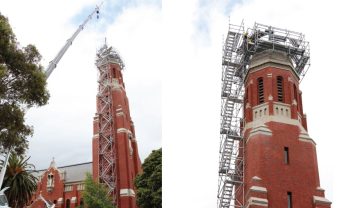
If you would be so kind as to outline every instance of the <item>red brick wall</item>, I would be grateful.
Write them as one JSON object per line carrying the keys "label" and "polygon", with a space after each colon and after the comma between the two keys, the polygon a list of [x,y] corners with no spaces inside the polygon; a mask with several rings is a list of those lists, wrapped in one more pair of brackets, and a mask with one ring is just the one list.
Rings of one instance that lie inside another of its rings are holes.
{"label": "red brick wall", "polygon": [[[263,181],[268,191],[267,198],[269,202],[269,207],[285,207],[287,203],[287,191],[292,192],[293,200],[293,206],[300,208],[305,207],[312,208],[312,198],[316,193],[316,189],[319,185],[319,180],[317,168],[316,150],[313,144],[306,142],[298,141],[299,130],[296,126],[272,122],[267,125],[273,132],[273,136],[258,135],[250,138],[246,146],[246,160],[245,181],[248,181],[255,176],[259,176]],[[284,164],[284,147],[289,147],[289,164]],[[247,182],[246,188],[250,187],[254,184]]]}
{"label": "red brick wall", "polygon": [[[251,107],[258,106],[258,101],[257,99],[258,95],[257,78],[262,77],[264,81],[264,98],[265,102],[274,102],[278,102],[277,97],[277,76],[283,76],[284,99],[284,103],[288,104],[292,104],[294,97],[294,85],[296,86],[297,92],[297,106],[302,106],[300,98],[301,98],[301,92],[299,89],[298,78],[290,71],[280,69],[273,67],[267,67],[263,70],[259,70],[248,74],[245,82],[245,86],[248,90],[247,101]],[[297,113],[303,115],[302,108],[297,107],[296,109],[292,109],[292,118],[297,118]],[[245,117],[247,123],[248,122],[252,121],[252,117],[250,116]],[[270,94],[274,99],[271,101],[268,100]],[[273,114],[273,109],[270,107],[270,114]],[[252,112],[244,111],[245,115]]]}
{"label": "red brick wall", "polygon": [[[115,171],[116,173],[117,182],[116,186],[118,191],[125,189],[131,189],[135,191],[134,183],[134,179],[137,173],[141,172],[141,162],[139,158],[134,128],[130,115],[129,105],[125,90],[125,86],[119,65],[115,64],[110,64],[110,69],[114,80],[118,80],[121,89],[111,89],[114,131],[113,133],[114,137],[116,154],[115,158],[117,166]],[[98,147],[98,137],[95,136],[93,140],[93,175],[95,179],[97,179],[99,163]],[[136,201],[134,196],[120,196],[117,200],[119,208],[136,208]],[[98,134],[98,123],[94,122],[94,135]],[[97,101],[97,109],[101,108],[100,104]],[[120,112],[124,113],[121,116]]]}
{"label": "red brick wall", "polygon": [[[70,203],[70,208],[73,208],[78,207],[82,197],[82,191],[78,190],[77,191],[78,184],[82,183],[84,181],[77,182],[74,184],[70,184],[73,186],[73,190],[65,193],[64,188],[65,184],[60,175],[58,170],[54,168],[50,167],[43,175],[41,179],[38,183],[38,188],[34,195],[32,197],[32,202],[30,203],[30,207],[33,208],[40,208],[44,207],[44,202],[38,198],[40,194],[48,201],[54,202],[55,200],[58,201],[59,197],[63,199],[63,203],[59,205],[58,202],[55,207],[60,208],[66,208],[66,200],[69,199],[71,200],[74,197],[78,198],[76,203]],[[54,186],[51,192],[50,193],[47,189],[47,175],[51,172],[54,176]]]}
{"label": "red brick wall", "polygon": [[[244,105],[244,114],[245,124],[249,124],[262,125],[253,120],[253,116],[252,108],[258,105],[258,93],[257,78],[262,77],[264,81],[264,102],[268,103],[269,115],[274,115],[273,104],[277,102],[277,76],[283,76],[283,87],[284,103],[290,105],[290,119],[294,120],[293,124],[282,123],[273,121],[265,122],[265,126],[271,131],[272,135],[261,133],[250,137],[251,127],[245,127],[244,137],[248,140],[245,146],[245,201],[254,196],[255,197],[264,198],[268,200],[268,207],[278,208],[281,207],[287,207],[287,192],[292,192],[292,197],[293,207],[298,208],[314,208],[313,196],[319,196],[324,197],[324,192],[320,193],[317,189],[320,185],[315,145],[310,141],[299,140],[301,131],[300,127],[294,124],[298,119],[299,114],[301,117],[300,126],[307,130],[306,118],[303,114],[301,95],[299,88],[298,79],[294,73],[290,70],[273,67],[267,67],[257,70],[251,70],[245,81],[245,85],[247,93]],[[248,192],[252,186],[263,187],[267,189],[267,193]],[[284,155],[284,148],[288,146],[289,154],[289,164],[285,164]],[[255,175],[262,179],[258,182],[252,179]],[[297,105],[292,101],[297,93]],[[295,85],[297,90],[295,93],[294,86]],[[255,205],[249,207],[261,207]],[[250,107],[246,107],[249,102]],[[272,100],[268,99],[272,96]],[[329,205],[324,207],[331,207]]]}

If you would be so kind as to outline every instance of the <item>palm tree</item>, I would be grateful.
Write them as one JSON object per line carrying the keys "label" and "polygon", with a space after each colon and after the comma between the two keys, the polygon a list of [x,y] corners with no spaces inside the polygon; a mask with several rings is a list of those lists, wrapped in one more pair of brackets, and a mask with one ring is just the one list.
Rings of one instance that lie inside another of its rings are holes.
{"label": "palm tree", "polygon": [[33,169],[34,169],[34,165],[27,163],[30,157],[26,159],[23,157],[15,154],[11,154],[8,164],[4,180],[3,187],[10,187],[5,193],[8,199],[9,205],[11,207],[24,207],[31,198],[37,187],[37,179],[31,174]]}

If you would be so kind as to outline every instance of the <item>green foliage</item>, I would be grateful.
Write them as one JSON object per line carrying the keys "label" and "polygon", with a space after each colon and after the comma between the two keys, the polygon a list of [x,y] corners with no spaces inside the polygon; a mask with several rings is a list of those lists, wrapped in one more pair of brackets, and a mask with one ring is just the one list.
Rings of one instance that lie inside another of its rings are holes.
{"label": "green foliage", "polygon": [[5,193],[9,202],[9,207],[24,207],[28,201],[30,201],[33,192],[35,192],[37,187],[37,180],[31,173],[35,166],[26,162],[30,159],[29,158],[25,159],[23,157],[12,154],[9,159],[9,162],[7,167],[5,176],[3,186],[2,188],[6,187],[10,187]]}
{"label": "green foliage", "polygon": [[29,107],[45,105],[49,99],[49,95],[46,89],[46,78],[43,72],[43,68],[39,63],[41,59],[41,56],[35,46],[29,45],[23,48],[20,48],[15,36],[8,22],[8,19],[0,14],[0,151],[12,148],[19,154],[23,154],[28,147],[28,142],[26,139],[27,136],[31,136],[33,131],[31,127],[24,124],[25,109]]}
{"label": "green foliage", "polygon": [[143,173],[137,176],[135,180],[135,185],[137,189],[137,203],[140,208],[162,208],[162,150],[161,148],[157,150],[153,150],[151,154],[146,158],[142,166],[143,169]]}
{"label": "green foliage", "polygon": [[85,184],[85,189],[83,193],[84,202],[87,207],[90,208],[114,208],[112,201],[109,196],[107,188],[102,184],[95,182],[92,177],[90,173],[86,175]]}

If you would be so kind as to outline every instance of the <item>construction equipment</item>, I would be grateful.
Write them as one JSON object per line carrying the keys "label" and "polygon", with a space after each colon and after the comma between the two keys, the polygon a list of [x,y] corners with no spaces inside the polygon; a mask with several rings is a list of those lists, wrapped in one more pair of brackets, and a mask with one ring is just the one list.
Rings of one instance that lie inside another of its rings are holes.
{"label": "construction equipment", "polygon": [[245,122],[243,118],[244,94],[244,83],[252,56],[266,50],[274,50],[284,52],[291,58],[294,70],[301,80],[305,75],[310,64],[310,57],[309,44],[305,39],[302,33],[295,32],[288,30],[256,23],[253,28],[244,29],[244,25],[242,21],[241,25],[235,25],[229,24],[229,29],[223,46],[222,67],[221,111],[219,163],[219,172],[217,203],[217,208],[241,208],[245,207],[244,178],[244,170],[245,164],[244,153],[245,139],[242,134],[243,127]]}
{"label": "construction equipment", "polygon": [[49,65],[45,71],[46,79],[51,75],[52,71],[56,68],[58,63],[61,59],[65,53],[72,44],[74,40],[78,35],[84,28],[85,26],[95,13],[96,13],[98,19],[99,17],[99,10],[103,3],[103,2],[98,6],[96,6],[96,8],[94,10],[85,20],[78,28],[72,36],[68,39],[66,43],[59,52],[56,56],[52,61],[50,61]]}
{"label": "construction equipment", "polygon": [[115,133],[116,135],[113,116],[115,111],[112,110],[113,105],[112,90],[111,79],[112,81],[111,66],[107,63],[111,62],[119,65],[120,69],[124,69],[124,64],[122,59],[118,52],[111,47],[108,47],[106,43],[98,52],[97,55],[96,65],[99,71],[99,77],[98,81],[99,85],[98,90],[97,101],[100,106],[97,110],[97,113],[100,127],[98,132],[99,136],[99,160],[98,165],[99,177],[99,181],[105,184],[108,189],[108,194],[110,194],[113,203],[117,204],[117,199],[119,194],[120,194],[117,188],[117,181],[120,180],[116,177],[117,173],[117,159],[116,157],[117,153],[115,141],[113,138],[116,138]]}
{"label": "construction equipment", "polygon": [[[98,19],[99,17],[99,12],[101,5],[102,7],[103,2],[101,2],[101,4],[94,9],[94,10],[85,20],[78,28],[72,36],[68,39],[66,43],[59,52],[56,56],[49,64],[45,71],[46,79],[50,76],[53,71],[57,66],[58,63],[61,59],[65,53],[72,44],[74,40],[78,35],[84,28],[85,26],[95,13],[96,13]],[[0,172],[0,188],[2,186],[9,158],[11,154],[11,150],[10,150],[5,154],[5,158]],[[6,187],[1,190],[0,191],[0,208],[9,208],[7,199],[5,194],[3,193],[10,187]],[[44,201],[47,207],[47,208],[51,208],[55,207],[50,204],[40,195],[39,197]]]}

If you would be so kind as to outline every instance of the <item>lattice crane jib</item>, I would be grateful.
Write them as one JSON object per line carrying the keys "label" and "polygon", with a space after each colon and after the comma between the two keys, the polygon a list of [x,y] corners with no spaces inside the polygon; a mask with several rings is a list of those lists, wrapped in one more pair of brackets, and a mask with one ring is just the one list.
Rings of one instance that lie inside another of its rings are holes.
{"label": "lattice crane jib", "polygon": [[301,82],[310,64],[309,43],[304,40],[304,35],[300,33],[261,24],[255,23],[253,28],[249,28],[245,30],[243,24],[237,26],[229,24],[229,29],[223,46],[222,69],[221,108],[220,142],[219,161],[219,173],[217,203],[217,208],[243,208],[245,203],[244,194],[244,149],[245,143],[241,133],[244,122],[242,118],[243,114],[244,81],[248,70],[251,57],[255,54],[267,50],[272,50],[281,51],[288,54],[294,67],[295,72],[299,77]]}
{"label": "lattice crane jib", "polygon": [[117,158],[115,139],[116,133],[113,128],[114,124],[113,115],[113,101],[111,92],[112,78],[110,64],[118,64],[122,70],[124,67],[123,61],[114,48],[104,45],[97,53],[96,65],[98,68],[99,73],[98,84],[98,107],[97,112],[99,120],[99,165],[98,170],[99,172],[100,182],[104,183],[108,186],[109,193],[112,197],[114,203],[117,204],[117,197],[118,195],[116,186],[117,182],[116,166]]}

